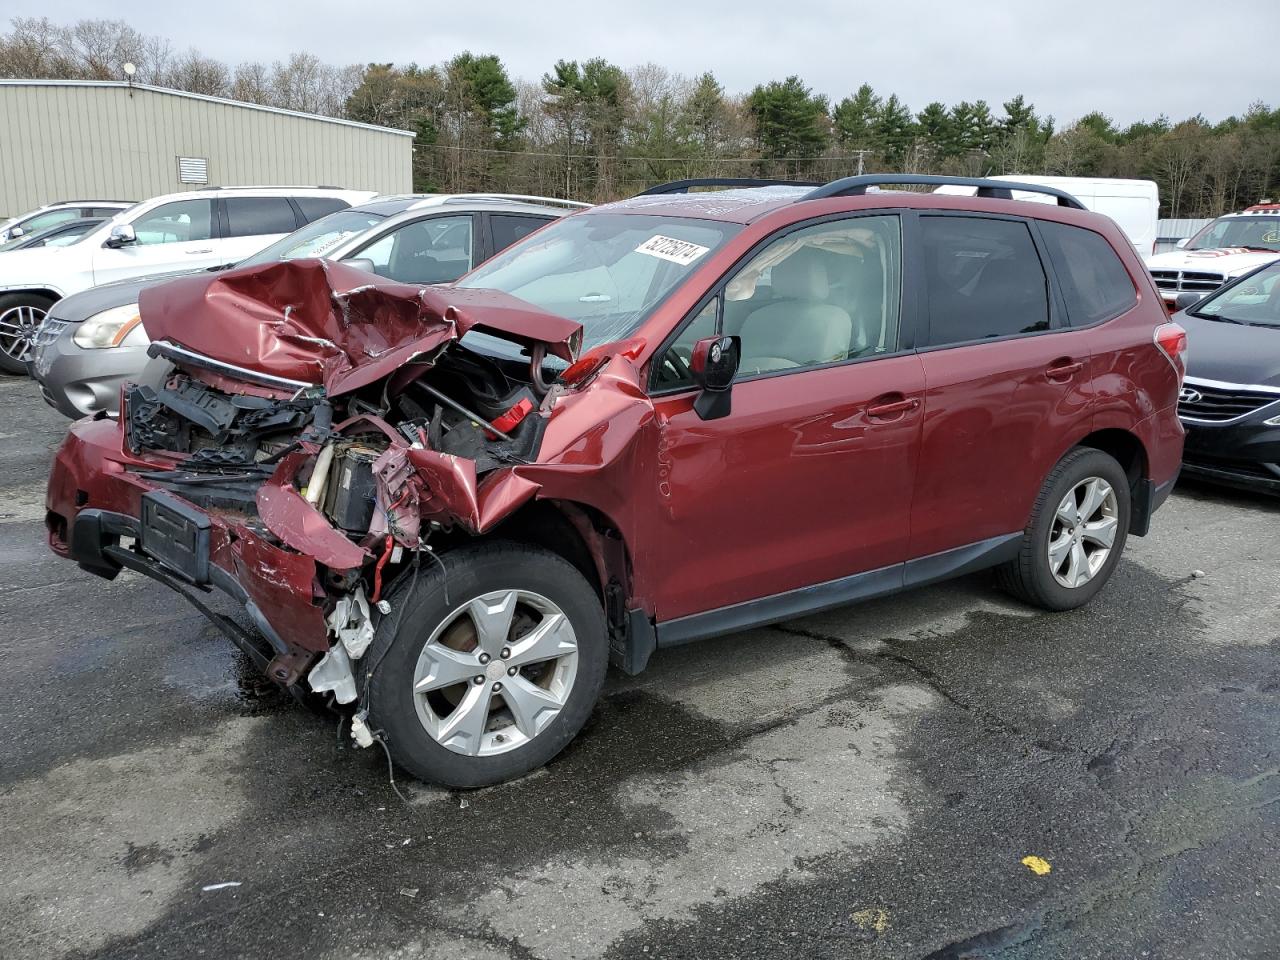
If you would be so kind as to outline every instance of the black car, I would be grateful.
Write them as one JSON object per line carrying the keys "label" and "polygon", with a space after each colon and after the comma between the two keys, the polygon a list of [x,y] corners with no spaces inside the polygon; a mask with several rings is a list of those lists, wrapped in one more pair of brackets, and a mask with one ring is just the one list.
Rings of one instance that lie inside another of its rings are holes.
{"label": "black car", "polygon": [[1231,486],[1280,495],[1280,262],[1271,263],[1239,278],[1208,297],[1193,303],[1179,299],[1182,310],[1173,318],[1187,330],[1190,345],[1188,374],[1180,396],[1179,414],[1186,431],[1183,474]]}

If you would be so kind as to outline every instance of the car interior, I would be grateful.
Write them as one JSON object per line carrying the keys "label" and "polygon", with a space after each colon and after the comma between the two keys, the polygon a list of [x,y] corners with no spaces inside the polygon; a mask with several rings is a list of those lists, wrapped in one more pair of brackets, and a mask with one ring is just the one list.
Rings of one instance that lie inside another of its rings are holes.
{"label": "car interior", "polygon": [[[741,337],[740,376],[804,367],[890,352],[897,350],[900,242],[895,218],[860,218],[856,225],[819,225],[776,241],[734,276],[724,288],[720,333]],[[657,373],[660,386],[687,385],[687,364],[694,342],[717,334],[718,299],[697,315],[669,349],[677,356]]]}
{"label": "car interior", "polygon": [[472,256],[472,221],[470,216],[441,218],[430,218],[411,222],[379,240],[356,255],[372,261],[377,274],[399,282],[425,284],[443,283],[458,279],[471,268]]}

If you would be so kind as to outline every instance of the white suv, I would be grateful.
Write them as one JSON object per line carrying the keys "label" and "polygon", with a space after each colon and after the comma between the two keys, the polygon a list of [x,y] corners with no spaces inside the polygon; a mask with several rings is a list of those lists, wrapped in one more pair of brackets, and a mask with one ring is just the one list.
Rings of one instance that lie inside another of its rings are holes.
{"label": "white suv", "polygon": [[129,207],[75,243],[60,247],[10,251],[0,261],[0,369],[22,374],[26,347],[51,304],[67,295],[110,282],[176,271],[213,267],[239,261],[307,223],[338,210],[370,200],[376,193],[317,187],[246,187],[208,189],[160,196]]}
{"label": "white suv", "polygon": [[75,200],[48,204],[0,223],[0,243],[21,237],[66,221],[90,217],[101,218],[111,217],[133,205],[133,201],[89,200]]}

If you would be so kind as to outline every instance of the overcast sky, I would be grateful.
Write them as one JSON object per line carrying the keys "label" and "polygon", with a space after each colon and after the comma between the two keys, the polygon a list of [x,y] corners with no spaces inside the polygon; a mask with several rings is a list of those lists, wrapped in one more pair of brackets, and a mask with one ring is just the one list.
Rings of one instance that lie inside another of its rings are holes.
{"label": "overcast sky", "polygon": [[690,76],[711,69],[731,93],[794,73],[835,102],[867,80],[880,92],[897,92],[914,111],[931,101],[987,100],[994,108],[1019,91],[1061,124],[1097,108],[1122,124],[1164,113],[1176,120],[1201,112],[1212,122],[1244,111],[1252,100],[1280,101],[1274,44],[1280,33],[1280,0],[1238,0],[1223,5],[1196,0],[955,0],[948,2],[833,0],[688,0],[680,2],[541,0],[440,3],[436,0],[309,0],[286,3],[232,0],[196,6],[164,0],[57,0],[4,0],[2,16],[46,16],[61,23],[89,17],[121,17],[143,32],[167,37],[177,51],[192,46],[226,61],[275,60],[302,49],[333,63],[382,61],[436,63],[464,50],[499,55],[514,76],[536,81],[558,59],[606,58],[626,68],[649,60]]}

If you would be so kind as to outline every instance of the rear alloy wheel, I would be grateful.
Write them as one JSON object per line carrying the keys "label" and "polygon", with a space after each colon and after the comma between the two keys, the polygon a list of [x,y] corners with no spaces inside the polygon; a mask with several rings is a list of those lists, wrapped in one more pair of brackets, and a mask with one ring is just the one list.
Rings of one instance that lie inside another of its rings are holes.
{"label": "rear alloy wheel", "polygon": [[1018,557],[997,569],[997,579],[1002,588],[1028,602],[1050,610],[1069,610],[1085,604],[1102,588],[1118,562],[1125,543],[1130,521],[1131,498],[1129,480],[1119,463],[1108,454],[1092,448],[1078,448],[1068,453],[1050,472],[1037,499],[1030,522],[1023,535]]}
{"label": "rear alloy wheel", "polygon": [[388,599],[392,606],[362,659],[362,702],[368,707],[370,728],[381,732],[395,762],[421,779],[461,788],[485,786],[517,777],[545,764],[564,748],[586,722],[602,687],[608,660],[606,625],[598,594],[577,569],[560,557],[542,549],[511,543],[487,543],[443,553],[440,562],[403,577]]}
{"label": "rear alloy wheel", "polygon": [[1056,581],[1064,587],[1071,589],[1078,588],[1094,578],[1106,563],[1114,544],[1118,528],[1116,492],[1107,481],[1099,477],[1091,477],[1074,486],[1059,504],[1053,518],[1047,550],[1050,569]]}
{"label": "rear alloy wheel", "polygon": [[51,304],[47,299],[25,294],[0,296],[0,370],[10,373],[23,374],[27,372],[26,362],[33,358],[35,338]]}

